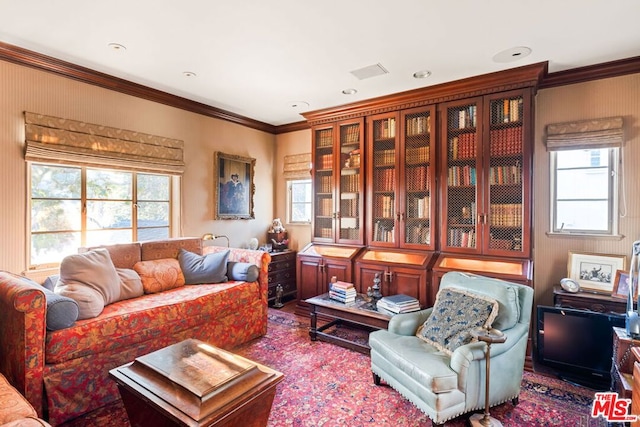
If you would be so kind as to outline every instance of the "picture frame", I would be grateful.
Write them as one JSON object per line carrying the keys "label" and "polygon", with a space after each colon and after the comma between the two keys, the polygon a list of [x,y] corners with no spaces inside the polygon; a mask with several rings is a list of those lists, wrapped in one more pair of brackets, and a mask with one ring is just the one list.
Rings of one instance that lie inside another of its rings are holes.
{"label": "picture frame", "polygon": [[[613,284],[612,297],[618,298],[627,299],[629,294],[629,285],[630,287],[629,278],[629,271],[623,270],[617,270],[615,276]],[[635,294],[633,299],[637,302],[637,294]]]}
{"label": "picture frame", "polygon": [[615,275],[617,270],[624,270],[627,266],[627,257],[624,255],[617,255],[593,253],[573,252],[569,252],[568,265],[568,277],[578,282],[581,288],[597,292],[611,294],[613,290]]}
{"label": "picture frame", "polygon": [[213,185],[214,195],[214,219],[220,220],[231,219],[254,219],[254,195],[255,191],[254,174],[256,159],[237,155],[214,152],[214,181]]}

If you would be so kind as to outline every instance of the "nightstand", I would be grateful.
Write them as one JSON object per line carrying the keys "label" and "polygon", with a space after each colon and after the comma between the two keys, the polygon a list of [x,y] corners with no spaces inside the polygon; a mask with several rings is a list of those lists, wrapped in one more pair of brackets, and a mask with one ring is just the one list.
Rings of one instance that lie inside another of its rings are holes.
{"label": "nightstand", "polygon": [[271,252],[271,261],[268,267],[268,300],[271,304],[276,298],[276,290],[279,284],[283,288],[282,298],[295,296],[297,291],[296,280],[296,256],[297,252],[292,250],[278,252]]}

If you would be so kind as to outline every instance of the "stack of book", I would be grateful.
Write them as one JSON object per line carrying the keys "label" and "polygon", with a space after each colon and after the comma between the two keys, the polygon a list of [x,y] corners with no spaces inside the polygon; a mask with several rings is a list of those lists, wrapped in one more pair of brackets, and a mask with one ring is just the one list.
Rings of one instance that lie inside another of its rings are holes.
{"label": "stack of book", "polygon": [[420,310],[419,302],[417,299],[404,294],[398,294],[394,295],[383,297],[377,302],[377,308],[379,309],[386,310],[394,314],[411,312]]}
{"label": "stack of book", "polygon": [[355,302],[357,292],[353,284],[347,282],[338,281],[330,283],[330,287],[329,294],[330,299],[344,303],[351,303]]}

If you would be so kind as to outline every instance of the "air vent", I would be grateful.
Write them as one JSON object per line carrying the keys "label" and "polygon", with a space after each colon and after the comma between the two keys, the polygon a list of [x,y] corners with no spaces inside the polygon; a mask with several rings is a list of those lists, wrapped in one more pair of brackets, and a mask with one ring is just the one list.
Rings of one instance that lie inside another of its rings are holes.
{"label": "air vent", "polygon": [[356,70],[350,72],[360,80],[362,80],[373,77],[390,73],[379,63],[372,65]]}

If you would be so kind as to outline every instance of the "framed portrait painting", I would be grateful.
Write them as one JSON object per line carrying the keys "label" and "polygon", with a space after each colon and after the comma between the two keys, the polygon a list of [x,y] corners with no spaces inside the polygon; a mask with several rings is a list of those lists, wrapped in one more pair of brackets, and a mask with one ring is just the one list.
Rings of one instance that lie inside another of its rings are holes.
{"label": "framed portrait painting", "polygon": [[215,212],[215,219],[255,219],[253,201],[255,189],[254,184],[254,177],[255,159],[217,152],[214,155],[214,172],[215,181],[213,186],[214,190]]}
{"label": "framed portrait painting", "polygon": [[590,253],[569,252],[568,269],[569,277],[579,283],[581,288],[604,293],[611,294],[613,290],[614,281],[617,270],[623,270],[627,267],[626,262],[627,257],[623,255],[614,255]]}

